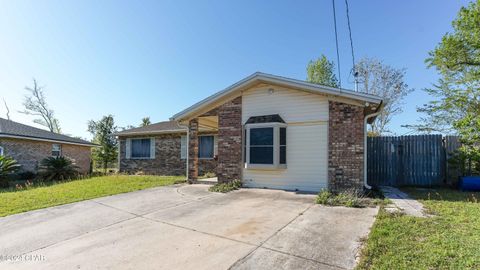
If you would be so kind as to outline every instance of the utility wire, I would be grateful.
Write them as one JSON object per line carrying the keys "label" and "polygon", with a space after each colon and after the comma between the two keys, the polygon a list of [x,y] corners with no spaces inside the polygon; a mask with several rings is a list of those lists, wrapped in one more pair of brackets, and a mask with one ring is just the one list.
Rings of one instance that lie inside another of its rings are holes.
{"label": "utility wire", "polygon": [[333,11],[334,25],[335,32],[336,48],[337,60],[338,68],[338,72],[339,88],[341,88],[341,75],[339,51],[338,40],[337,28],[336,17],[335,4],[335,0],[332,0]]}
{"label": "utility wire", "polygon": [[350,13],[348,9],[348,0],[345,0],[345,5],[347,9],[347,17],[348,33],[350,37],[350,47],[352,50],[352,70],[353,76],[355,79],[355,90],[357,90],[357,75],[358,77],[357,71],[355,67],[355,55],[353,47],[352,28],[350,25]]}

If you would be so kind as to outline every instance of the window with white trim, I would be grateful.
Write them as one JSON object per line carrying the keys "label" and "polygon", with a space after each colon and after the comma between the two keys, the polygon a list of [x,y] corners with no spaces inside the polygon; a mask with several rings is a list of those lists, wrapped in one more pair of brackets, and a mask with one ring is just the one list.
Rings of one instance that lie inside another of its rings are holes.
{"label": "window with white trim", "polygon": [[152,150],[152,142],[151,138],[141,138],[139,139],[131,139],[130,144],[130,157],[134,159],[151,158]]}
{"label": "window with white trim", "polygon": [[282,123],[260,123],[256,124],[247,124],[245,127],[246,140],[245,149],[246,167],[254,169],[257,168],[268,168],[275,169],[286,168],[287,160],[286,161],[287,147],[286,143],[287,139],[286,124]]}
{"label": "window with white trim", "polygon": [[52,150],[51,155],[54,157],[59,157],[61,156],[61,152],[62,148],[60,144],[52,144]]}
{"label": "window with white trim", "polygon": [[4,154],[4,150],[2,146],[0,146],[0,156],[3,156]]}
{"label": "window with white trim", "polygon": [[181,154],[181,159],[186,159],[187,157],[187,136],[181,136],[181,151],[180,156]]}
{"label": "window with white trim", "polygon": [[199,149],[198,153],[198,157],[201,159],[213,159],[216,154],[216,146],[215,148],[216,141],[215,136],[211,135],[203,135],[198,137],[198,149]]}

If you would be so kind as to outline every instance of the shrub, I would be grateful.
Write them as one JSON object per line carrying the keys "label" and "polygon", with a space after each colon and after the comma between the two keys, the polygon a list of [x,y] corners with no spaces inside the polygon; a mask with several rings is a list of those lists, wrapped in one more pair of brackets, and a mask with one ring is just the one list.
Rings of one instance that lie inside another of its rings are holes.
{"label": "shrub", "polygon": [[242,185],[242,182],[239,180],[235,180],[227,183],[218,183],[213,186],[212,185],[209,189],[209,191],[214,192],[226,193],[231,191],[239,189]]}
{"label": "shrub", "polygon": [[65,157],[49,157],[42,160],[41,163],[39,176],[45,181],[62,180],[68,180],[74,178],[78,176],[77,166],[75,166],[73,162],[69,159]]}
{"label": "shrub", "polygon": [[0,155],[0,186],[1,188],[5,188],[9,186],[8,176],[12,174],[20,168],[20,166],[13,158],[2,155]]}
{"label": "shrub", "polygon": [[348,190],[343,192],[337,193],[333,193],[327,190],[321,190],[317,196],[316,201],[317,204],[320,204],[332,206],[342,206],[358,208],[363,207],[370,206],[374,206],[379,205],[387,203],[379,194],[373,191],[369,191],[368,193],[359,193],[354,190]]}

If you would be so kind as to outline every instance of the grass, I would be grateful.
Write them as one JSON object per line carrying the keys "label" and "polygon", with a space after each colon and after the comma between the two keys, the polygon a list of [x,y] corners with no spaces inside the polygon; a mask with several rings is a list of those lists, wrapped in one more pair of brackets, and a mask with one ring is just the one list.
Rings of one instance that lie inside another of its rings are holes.
{"label": "grass", "polygon": [[409,188],[405,190],[408,194],[422,202],[430,214],[436,215],[430,218],[419,218],[398,214],[390,214],[382,209],[366,242],[358,269],[480,269],[480,193],[468,193],[447,189],[440,189],[430,190]]}
{"label": "grass", "polygon": [[235,190],[239,189],[242,185],[242,182],[239,180],[235,180],[227,183],[218,183],[210,187],[209,190],[211,192],[215,192],[226,193]]}
{"label": "grass", "polygon": [[116,175],[112,176],[104,176],[72,181],[39,186],[31,186],[21,190],[17,189],[5,189],[0,191],[0,217],[32,210],[75,202],[110,195],[122,193],[154,187],[169,185],[182,181],[185,177],[177,176],[139,176]]}
{"label": "grass", "polygon": [[360,194],[356,192],[352,191],[346,191],[338,193],[333,193],[327,190],[323,190],[318,193],[316,200],[316,203],[331,206],[343,206],[356,208],[369,207],[373,207],[379,205],[384,205],[388,203],[388,200],[384,199],[382,194],[376,191],[369,191],[368,193]]}

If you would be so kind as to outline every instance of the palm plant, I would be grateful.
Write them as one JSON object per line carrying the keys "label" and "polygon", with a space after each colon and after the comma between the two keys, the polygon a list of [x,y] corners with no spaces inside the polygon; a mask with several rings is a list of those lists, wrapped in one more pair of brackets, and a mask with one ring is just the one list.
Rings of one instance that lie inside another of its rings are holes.
{"label": "palm plant", "polygon": [[10,157],[2,155],[0,155],[0,178],[3,178],[10,174],[11,174],[18,170],[20,166],[17,162],[17,161]]}
{"label": "palm plant", "polygon": [[65,180],[74,178],[78,175],[77,166],[74,165],[73,161],[68,158],[64,157],[49,157],[42,160],[40,166],[40,173],[43,179],[47,181],[58,180]]}
{"label": "palm plant", "polygon": [[8,181],[7,176],[13,173],[18,170],[20,166],[17,162],[17,161],[10,157],[4,156],[5,155],[0,155],[0,187],[8,187]]}

